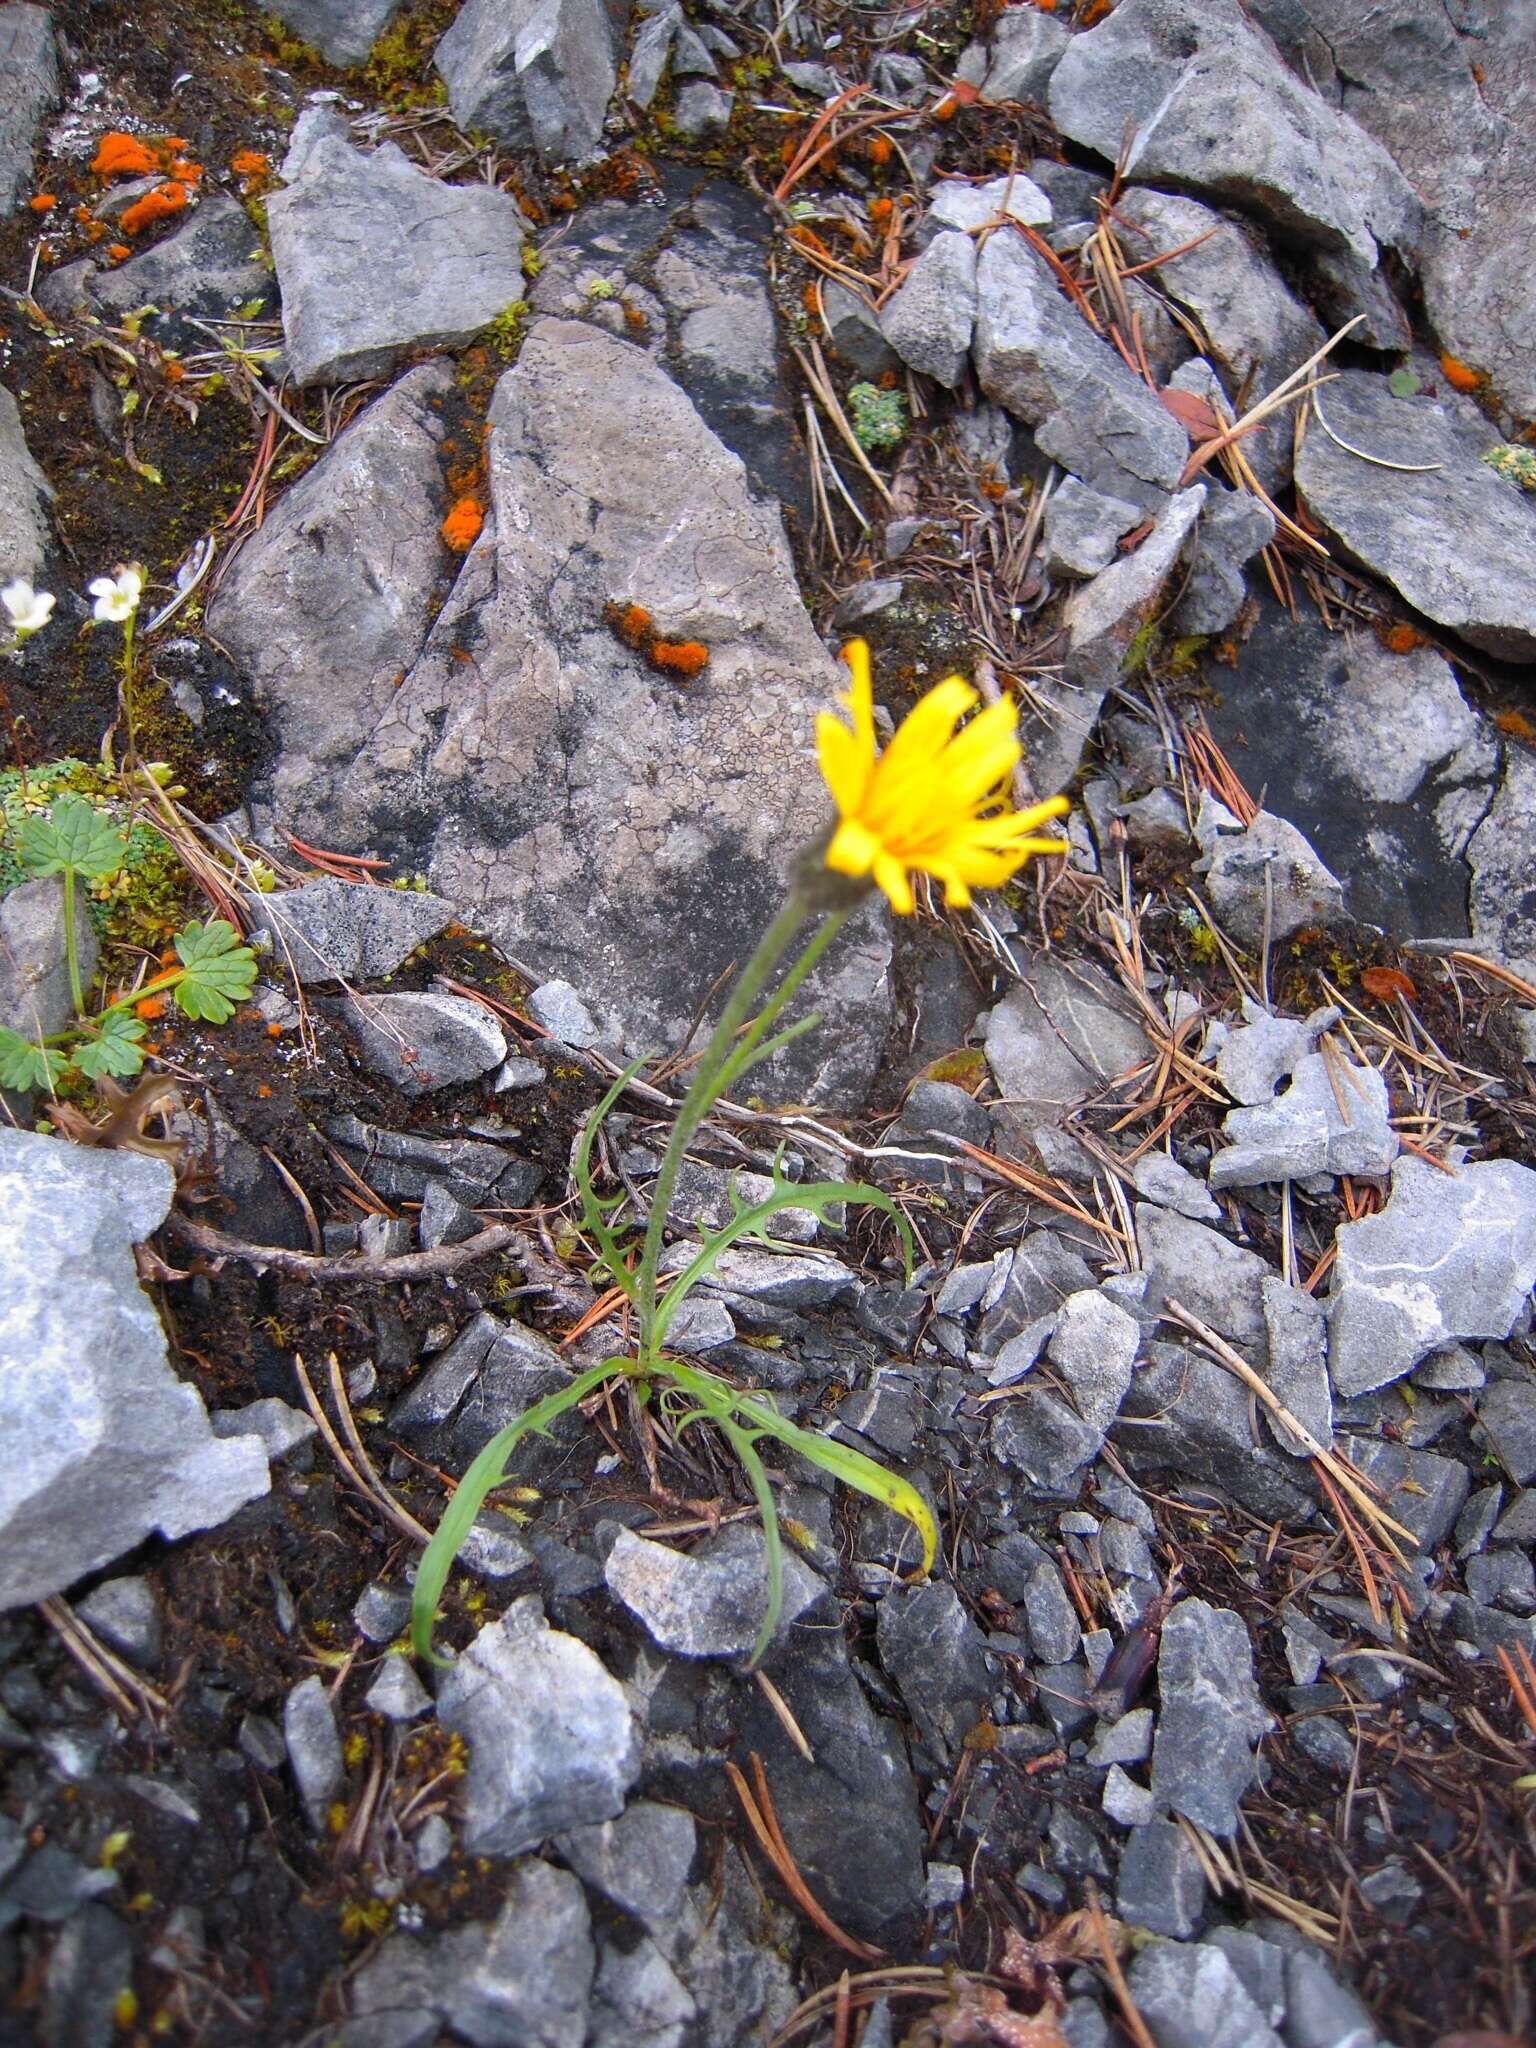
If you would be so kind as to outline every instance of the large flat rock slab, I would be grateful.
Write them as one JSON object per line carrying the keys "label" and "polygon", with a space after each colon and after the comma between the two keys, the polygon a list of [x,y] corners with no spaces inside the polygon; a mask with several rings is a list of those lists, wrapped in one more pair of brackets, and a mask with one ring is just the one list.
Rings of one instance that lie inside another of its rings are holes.
{"label": "large flat rock slab", "polygon": [[1499,477],[1479,457],[1498,439],[1490,428],[1484,436],[1433,397],[1398,398],[1385,377],[1359,370],[1343,372],[1316,395],[1331,434],[1311,420],[1296,463],[1296,487],[1308,510],[1350,558],[1382,577],[1419,611],[1485,652],[1510,661],[1536,660],[1536,501]]}
{"label": "large flat rock slab", "polygon": [[1119,159],[1130,127],[1125,173],[1140,182],[1166,184],[1238,206],[1300,243],[1349,253],[1372,268],[1383,244],[1411,254],[1422,227],[1422,205],[1386,150],[1345,115],[1301,84],[1237,0],[1123,0],[1100,26],[1073,39],[1051,78],[1050,115],[1063,134],[1113,163]]}
{"label": "large flat rock slab", "polygon": [[51,15],[47,9],[20,1],[0,7],[0,213],[8,213],[30,184],[37,133],[43,117],[57,104],[60,92],[57,55]]}
{"label": "large flat rock slab", "polygon": [[[432,414],[417,370],[383,402],[394,410],[371,429],[367,414],[300,485],[310,498],[272,539],[267,528],[247,549],[214,609],[213,629],[242,659],[275,715],[283,745],[267,791],[279,823],[331,845],[370,845],[426,871],[434,887],[542,975],[570,981],[608,1028],[640,1052],[677,1041],[718,974],[743,960],[779,901],[795,851],[824,828],[830,812],[811,744],[814,712],[833,703],[842,681],[803,609],[778,513],[751,498],[743,466],[704,424],[682,390],[641,350],[581,323],[537,320],[494,397],[487,448],[490,516],[423,648],[426,593],[404,586],[432,569]],[[837,942],[811,995],[826,1019],[781,1072],[794,1091],[857,1095],[873,1073],[889,1013],[887,931],[872,910]],[[641,606],[667,643],[703,646],[708,663],[691,679],[659,669],[611,626],[612,607]],[[326,575],[336,547],[385,551],[405,574],[381,579],[406,620],[392,648],[385,599],[358,576]],[[396,482],[381,481],[372,459],[391,452]],[[349,636],[345,619],[356,607],[366,631]]]}

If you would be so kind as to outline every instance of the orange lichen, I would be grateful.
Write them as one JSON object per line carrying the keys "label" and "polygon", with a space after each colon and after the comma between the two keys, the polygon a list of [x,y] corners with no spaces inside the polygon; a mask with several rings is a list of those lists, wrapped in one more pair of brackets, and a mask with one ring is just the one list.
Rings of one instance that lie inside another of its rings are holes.
{"label": "orange lichen", "polygon": [[158,995],[141,999],[133,1005],[135,1015],[145,1022],[156,1022],[163,1018],[166,1012],[166,998]]}
{"label": "orange lichen", "polygon": [[804,287],[802,295],[802,303],[807,314],[813,318],[820,317],[821,305],[817,284],[813,281]]}
{"label": "orange lichen", "polygon": [[241,149],[231,157],[229,167],[237,176],[248,178],[260,177],[266,174],[270,168],[269,158],[262,152],[252,149]]}
{"label": "orange lichen", "polygon": [[169,165],[170,174],[173,178],[190,185],[195,185],[203,176],[203,168],[200,164],[182,157],[175,157]]}
{"label": "orange lichen", "polygon": [[107,257],[115,264],[125,261],[132,252],[128,245],[121,243],[115,242],[108,245],[106,252]]}
{"label": "orange lichen", "polygon": [[867,144],[867,153],[869,161],[878,168],[889,164],[894,154],[894,146],[887,136],[877,133],[870,137]]}
{"label": "orange lichen", "polygon": [[687,679],[697,676],[708,665],[709,655],[707,647],[701,643],[693,641],[670,642],[659,639],[652,642],[647,652],[650,662],[662,672]]}
{"label": "orange lichen", "polygon": [[624,319],[629,329],[638,335],[647,331],[650,323],[642,309],[626,300],[621,302]]}
{"label": "orange lichen", "polygon": [[120,223],[123,232],[131,236],[155,222],[172,216],[186,207],[188,200],[187,187],[176,181],[169,181],[153,189],[124,211]]}
{"label": "orange lichen", "polygon": [[27,203],[31,211],[42,214],[52,210],[58,203],[55,195],[41,193],[32,196]]}
{"label": "orange lichen", "polygon": [[1425,644],[1424,636],[1406,622],[1389,624],[1384,621],[1377,621],[1375,629],[1378,639],[1386,650],[1396,655],[1405,655]]}
{"label": "orange lichen", "polygon": [[1439,358],[1442,374],[1453,389],[1461,393],[1470,393],[1476,391],[1482,381],[1480,375],[1449,352],[1443,352]]}
{"label": "orange lichen", "polygon": [[90,166],[92,172],[102,177],[139,176],[152,173],[161,167],[160,161],[138,138],[121,131],[109,131],[102,137]]}
{"label": "orange lichen", "polygon": [[636,652],[646,648],[653,637],[653,617],[645,608],[634,602],[624,603],[612,602],[604,608],[605,621],[618,638]]}
{"label": "orange lichen", "polygon": [[484,518],[483,508],[474,497],[466,495],[458,499],[451,507],[440,526],[440,533],[446,548],[455,553],[466,553],[481,531]]}
{"label": "orange lichen", "polygon": [[871,200],[868,210],[871,223],[883,231],[888,225],[894,210],[893,199],[883,195]]}
{"label": "orange lichen", "polygon": [[1536,723],[1518,709],[1509,708],[1495,713],[1493,722],[1501,733],[1508,737],[1530,742],[1536,740]]}

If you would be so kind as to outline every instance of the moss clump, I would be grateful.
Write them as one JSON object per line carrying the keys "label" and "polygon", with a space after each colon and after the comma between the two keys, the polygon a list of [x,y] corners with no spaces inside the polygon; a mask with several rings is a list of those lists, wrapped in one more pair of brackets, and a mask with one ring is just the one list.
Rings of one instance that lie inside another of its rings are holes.
{"label": "moss clump", "polygon": [[900,392],[883,390],[872,383],[860,382],[851,386],[847,394],[847,406],[855,437],[866,453],[877,453],[898,445],[907,431],[906,402]]}
{"label": "moss clump", "polygon": [[113,777],[101,767],[75,758],[65,758],[28,770],[24,778],[19,768],[0,772],[0,895],[26,879],[17,851],[17,831],[24,817],[47,813],[55,799],[69,792],[79,796],[128,835],[123,865],[113,877],[88,887],[83,898],[93,926],[103,942],[159,953],[184,922],[191,893],[188,876],[174,850],[158,830],[136,812]]}

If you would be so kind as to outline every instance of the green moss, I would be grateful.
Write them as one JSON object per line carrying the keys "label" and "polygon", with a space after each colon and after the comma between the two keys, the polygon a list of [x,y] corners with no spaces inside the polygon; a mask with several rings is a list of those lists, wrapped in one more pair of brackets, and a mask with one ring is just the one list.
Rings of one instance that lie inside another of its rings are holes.
{"label": "green moss", "polygon": [[46,812],[56,798],[69,792],[80,796],[127,832],[127,848],[123,868],[111,880],[93,885],[86,894],[86,908],[98,936],[107,944],[158,953],[183,923],[192,893],[187,873],[166,838],[125,799],[120,786],[101,766],[70,757],[22,772],[18,768],[0,772],[0,894],[25,879],[17,853],[16,832],[23,817]]}
{"label": "green moss", "polygon": [[859,382],[850,387],[847,394],[847,406],[855,437],[866,453],[877,453],[898,445],[907,431],[906,401],[900,392],[883,390],[871,383]]}

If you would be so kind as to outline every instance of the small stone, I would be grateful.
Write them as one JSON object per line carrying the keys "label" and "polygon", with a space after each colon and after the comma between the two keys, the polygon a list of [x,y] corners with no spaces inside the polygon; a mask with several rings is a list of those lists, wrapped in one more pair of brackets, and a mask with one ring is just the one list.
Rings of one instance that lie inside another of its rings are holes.
{"label": "small stone", "polygon": [[264,1716],[248,1714],[243,1717],[237,1738],[241,1752],[261,1769],[274,1772],[281,1768],[288,1755],[282,1733],[273,1721]]}
{"label": "small stone", "polygon": [[1101,1723],[1087,1757],[1090,1766],[1102,1768],[1112,1764],[1144,1762],[1151,1754],[1154,1716],[1151,1708],[1138,1708],[1120,1717],[1117,1721]]}
{"label": "small stone", "polygon": [[1337,1722],[1324,1714],[1297,1719],[1290,1729],[1291,1738],[1296,1748],[1311,1762],[1320,1768],[1345,1777],[1353,1770],[1356,1759],[1355,1746]]}
{"label": "small stone", "polygon": [[667,1338],[669,1347],[686,1355],[699,1355],[735,1341],[737,1334],[735,1322],[723,1301],[696,1294],[682,1303],[670,1323]]}
{"label": "small stone", "polygon": [[375,1582],[367,1586],[354,1605],[352,1612],[353,1623],[368,1642],[376,1644],[392,1642],[401,1636],[409,1623],[412,1598],[409,1588],[389,1586]]}
{"label": "small stone", "polygon": [[1343,916],[1342,885],[1320,860],[1303,834],[1287,820],[1262,809],[1246,828],[1213,830],[1202,842],[1206,893],[1219,922],[1246,945],[1260,946],[1267,928],[1271,941],[1277,944],[1304,927],[1337,923]]}
{"label": "small stone", "polygon": [[1469,1471],[1460,1461],[1378,1438],[1352,1437],[1344,1445],[1353,1463],[1382,1489],[1384,1506],[1406,1529],[1424,1552],[1434,1551],[1447,1539],[1467,1499],[1471,1483]]}
{"label": "small stone", "polygon": [[1456,1345],[1446,1350],[1434,1353],[1414,1369],[1413,1380],[1415,1387],[1435,1392],[1469,1392],[1478,1390],[1486,1384],[1487,1372],[1481,1361],[1464,1346]]}
{"label": "small stone", "polygon": [[418,1236],[423,1250],[460,1243],[477,1234],[482,1225],[474,1210],[459,1200],[442,1181],[430,1181],[424,1190],[418,1224]]}
{"label": "small stone", "polygon": [[575,1049],[585,1049],[597,1044],[601,1036],[601,1030],[577,991],[567,981],[555,980],[543,984],[533,990],[526,1001],[527,1012],[532,1021],[562,1043]]}
{"label": "small stone", "polygon": [[252,919],[272,932],[278,955],[303,987],[335,980],[356,983],[381,979],[393,973],[413,952],[454,920],[454,907],[440,897],[424,892],[365,886],[327,877],[292,890],[247,894],[244,905]]}
{"label": "small stone", "polygon": [[[863,297],[835,279],[824,279],[822,286],[822,306],[835,354],[860,378],[874,380],[895,369],[900,360],[881,330],[879,316]],[[894,559],[901,551],[891,545],[887,534],[886,556]]]}
{"label": "small stone", "polygon": [[1194,1598],[1177,1603],[1164,1624],[1158,1663],[1160,1709],[1153,1755],[1152,1790],[1160,1810],[1172,1809],[1220,1836],[1231,1836],[1237,1829],[1237,1801],[1254,1781],[1257,1766],[1252,1747],[1274,1724],[1261,1701],[1254,1678],[1251,1643],[1239,1615]]}
{"label": "small stone", "polygon": [[151,1582],[144,1577],[126,1576],[105,1581],[75,1604],[76,1616],[117,1651],[142,1668],[152,1668],[159,1658],[163,1631],[159,1609]]}
{"label": "small stone", "polygon": [[1529,1556],[1515,1549],[1496,1548],[1467,1560],[1464,1575],[1468,1594],[1483,1605],[1498,1605],[1520,1615],[1536,1611],[1536,1571]]}
{"label": "small stone", "polygon": [[274,0],[270,11],[302,41],[314,46],[326,63],[345,68],[360,66],[399,8],[400,0]]}
{"label": "small stone", "polygon": [[[64,884],[57,875],[20,883],[0,898],[0,1025],[30,1040],[49,1038],[64,1030],[74,1012],[64,928]],[[98,945],[90,919],[78,919],[76,941],[82,985],[88,988],[96,972]],[[3,481],[0,481],[0,542],[4,536]]]}
{"label": "small stone", "polygon": [[284,1711],[284,1737],[289,1762],[312,1827],[318,1832],[325,1828],[328,1811],[344,1783],[345,1769],[335,1714],[322,1677],[314,1674],[298,1683],[288,1694]]}
{"label": "small stone", "polygon": [[882,1663],[900,1692],[920,1734],[942,1756],[951,1761],[959,1756],[966,1739],[984,1717],[992,1685],[981,1633],[952,1586],[936,1581],[910,1590],[896,1589],[879,1602],[876,1617],[877,1642]]}
{"label": "small stone", "polygon": [[405,1723],[414,1720],[431,1707],[431,1699],[406,1658],[398,1653],[385,1658],[365,1697],[365,1703],[371,1711],[395,1722]]}
{"label": "small stone", "polygon": [[986,1017],[985,1053],[1003,1103],[997,1112],[999,1121],[1027,1143],[1045,1126],[1055,1125],[1069,1109],[1150,1056],[1150,1044],[1108,979],[1089,967],[1065,968],[1054,954],[1032,961],[1027,981],[1014,988]]}
{"label": "small stone", "polygon": [[411,1845],[417,1868],[424,1874],[429,1874],[442,1866],[453,1852],[453,1833],[451,1824],[441,1812],[430,1815],[412,1835]]}
{"label": "small stone", "polygon": [[497,1067],[506,1056],[508,1041],[492,1012],[469,998],[433,991],[355,997],[347,1015],[365,1065],[408,1095],[417,1096],[473,1080]]}
{"label": "small stone", "polygon": [[[858,1290],[858,1275],[830,1254],[808,1252],[789,1254],[740,1243],[719,1255],[704,1284],[710,1291],[725,1296],[728,1304],[742,1314],[741,1304],[776,1310],[795,1310],[830,1305]],[[663,1262],[668,1273],[695,1256],[697,1247],[676,1246]]]}
{"label": "small stone", "polygon": [[959,1865],[938,1862],[928,1864],[923,1896],[923,1905],[930,1910],[944,1910],[958,1905],[965,1896],[967,1882],[965,1872]]}
{"label": "small stone", "polygon": [[1029,1481],[1059,1498],[1070,1498],[1076,1490],[1077,1476],[1103,1445],[1104,1431],[1087,1422],[1051,1390],[1027,1388],[1000,1406],[991,1426],[992,1453],[1005,1465],[1021,1471]]}
{"label": "small stone", "polygon": [[1236,619],[1247,597],[1244,566],[1274,539],[1275,518],[1262,503],[1247,493],[1211,488],[1189,555],[1188,576],[1169,623],[1179,635],[1204,635],[1224,632]]}
{"label": "small stone", "polygon": [[1517,1545],[1536,1544],[1536,1488],[1527,1488],[1518,1493],[1492,1532],[1494,1541]]}
{"label": "small stone", "polygon": [[1271,1272],[1265,1261],[1204,1225],[1160,1207],[1138,1203],[1134,1216],[1144,1265],[1149,1274],[1148,1301],[1173,1299],[1241,1348],[1259,1349],[1266,1340],[1261,1285]]}
{"label": "small stone", "polygon": [[317,1435],[317,1426],[309,1415],[276,1397],[264,1397],[241,1408],[210,1411],[209,1426],[216,1437],[225,1439],[255,1436],[264,1446],[268,1459],[274,1463],[288,1455]]}
{"label": "small stone", "polygon": [[926,245],[938,229],[953,229],[965,233],[1012,219],[1035,228],[1049,225],[1052,217],[1052,200],[1027,175],[1016,173],[977,185],[958,179],[944,179],[933,188],[929,206],[918,229],[919,246]]}
{"label": "small stone", "polygon": [[537,1570],[535,1555],[526,1542],[492,1514],[483,1514],[470,1527],[458,1554],[458,1562],[475,1576],[494,1581],[503,1581],[534,1576]]}
{"label": "small stone", "polygon": [[958,381],[967,357],[975,324],[977,261],[975,244],[967,234],[939,233],[918,257],[901,285],[887,302],[881,314],[881,332],[903,362],[951,389]]}
{"label": "small stone", "polygon": [[[759,1529],[738,1525],[688,1555],[621,1530],[608,1554],[604,1574],[610,1592],[642,1622],[653,1639],[664,1649],[681,1656],[733,1658],[747,1654],[756,1642],[765,1614],[768,1581],[764,1541]],[[784,1605],[778,1631],[781,1636],[824,1591],[821,1580],[791,1553],[783,1558]]]}
{"label": "small stone", "polygon": [[1156,1818],[1156,1804],[1150,1789],[1133,1781],[1119,1764],[1113,1764],[1106,1775],[1101,1801],[1104,1812],[1119,1824],[1128,1828],[1144,1826]]}
{"label": "small stone", "polygon": [[1238,1104],[1269,1104],[1280,1085],[1311,1052],[1321,1032],[1339,1021],[1339,1012],[1332,1008],[1322,1009],[1301,1020],[1273,1016],[1250,999],[1243,998],[1243,1025],[1233,1028],[1222,1027],[1219,1039],[1213,1035],[1210,1047],[1214,1051],[1217,1077]]}
{"label": "small stone", "polygon": [[1424,1356],[1458,1338],[1505,1338],[1536,1282],[1536,1171],[1507,1159],[1467,1162],[1449,1178],[1424,1161],[1406,1156],[1394,1166],[1391,1198],[1380,1212],[1337,1229],[1338,1254],[1331,1279],[1329,1366],[1336,1394],[1355,1395],[1400,1379]]}
{"label": "small stone", "polygon": [[[1339,1983],[1322,1955],[1308,1945],[1288,1951],[1283,1963],[1285,2004],[1284,2037],[1288,2048],[1375,2048],[1377,2034],[1372,2015],[1359,1998]],[[1360,1886],[1364,1892],[1368,1879]]]}
{"label": "small stone", "polygon": [[1322,1174],[1379,1178],[1388,1172],[1401,1147],[1390,1124],[1391,1106],[1384,1078],[1377,1069],[1312,1052],[1298,1061],[1288,1090],[1267,1104],[1230,1110],[1222,1127],[1231,1144],[1214,1158],[1209,1175],[1212,1188],[1255,1185]]}
{"label": "small stone", "polygon": [[503,1880],[505,1903],[490,1929],[472,1925],[446,1937],[440,1996],[442,2015],[455,2034],[483,2048],[584,2048],[595,1962],[588,1907],[579,1879],[531,1855],[516,1862]]}
{"label": "small stone", "polygon": [[500,1621],[486,1625],[445,1675],[439,1691],[438,1720],[443,1727],[466,1736],[471,1758],[463,1792],[464,1846],[472,1854],[517,1855],[556,1832],[615,1816],[640,1768],[639,1742],[625,1691],[584,1643],[548,1627],[536,1595],[515,1600]]}
{"label": "small stone", "polygon": [[[990,45],[971,44],[963,53],[956,74],[979,86],[982,99],[994,103],[1030,103],[1042,107],[1052,73],[1067,48],[1069,37],[1062,23],[1028,7],[1006,6],[994,21]],[[981,74],[972,78],[972,69]]]}
{"label": "small stone", "polygon": [[1481,1552],[1498,1518],[1503,1498],[1503,1486],[1496,1482],[1472,1493],[1457,1518],[1453,1533],[1456,1558],[1462,1560]]}
{"label": "small stone", "polygon": [[498,1094],[541,1085],[544,1079],[544,1066],[536,1059],[514,1055],[503,1062],[492,1083],[493,1091]]}
{"label": "small stone", "polygon": [[1126,499],[1093,490],[1068,474],[1048,499],[1043,519],[1047,571],[1074,578],[1089,578],[1108,568],[1117,557],[1119,538],[1143,521],[1142,508]]}
{"label": "small stone", "polygon": [[729,126],[735,102],[734,94],[706,81],[696,81],[680,88],[674,98],[672,118],[675,131],[685,139],[696,140],[723,133]]}
{"label": "small stone", "polygon": [[1201,1182],[1168,1154],[1160,1151],[1142,1153],[1131,1169],[1134,1186],[1145,1199],[1197,1221],[1219,1221],[1223,1213]]}
{"label": "small stone", "polygon": [[[451,186],[424,174],[390,141],[371,154],[353,150],[342,134],[325,133],[307,150],[291,183],[266,199],[273,259],[279,280],[289,372],[300,388],[386,375],[400,355],[417,349],[461,346],[521,294],[522,217],[512,196],[486,185]],[[378,263],[381,248],[395,252],[390,267]]]}
{"label": "small stone", "polygon": [[1130,1386],[1135,1358],[1140,1342],[1140,1328],[1133,1317],[1096,1289],[1072,1294],[1062,1303],[1048,1348],[1049,1359],[1066,1382],[1082,1418],[1106,1432],[1117,1415]]}
{"label": "small stone", "polygon": [[1122,1855],[1117,1881],[1116,1908],[1118,1916],[1130,1925],[1179,1940],[1186,1940],[1198,1930],[1207,1894],[1203,1869],[1184,1831],[1172,1822],[1153,1820],[1135,1827]]}
{"label": "small stone", "polygon": [[1475,1435],[1487,1445],[1516,1486],[1523,1486],[1536,1475],[1536,1385],[1528,1380],[1504,1379],[1488,1387],[1478,1403]]}
{"label": "small stone", "polygon": [[605,1941],[594,1986],[591,2019],[584,2048],[680,2048],[697,2037],[693,2029],[699,2006],[656,1940],[646,1936],[632,1947]]}
{"label": "small stone", "polygon": [[681,1808],[637,1799],[613,1820],[564,1832],[556,1837],[556,1848],[583,1881],[659,1936],[674,1925],[696,1852],[697,1832],[693,1816]]}
{"label": "small stone", "polygon": [[[1259,1284],[1267,1336],[1268,1361],[1263,1374],[1272,1391],[1322,1448],[1330,1449],[1333,1441],[1333,1403],[1326,1363],[1326,1321],[1321,1305],[1302,1289],[1291,1287],[1276,1277],[1267,1277]],[[1267,1420],[1281,1448],[1297,1458],[1312,1455],[1305,1443],[1266,1409]]]}

